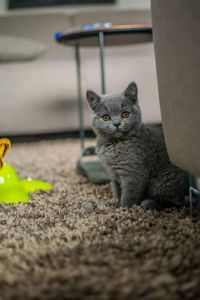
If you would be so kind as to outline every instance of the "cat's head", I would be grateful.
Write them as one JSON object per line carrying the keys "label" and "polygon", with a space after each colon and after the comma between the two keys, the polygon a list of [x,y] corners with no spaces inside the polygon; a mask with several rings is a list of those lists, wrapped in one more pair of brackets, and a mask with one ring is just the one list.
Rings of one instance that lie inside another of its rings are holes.
{"label": "cat's head", "polygon": [[95,131],[97,135],[101,135],[108,138],[120,139],[125,137],[131,132],[136,131],[140,127],[141,121],[141,114],[140,109],[138,105],[138,91],[137,86],[135,82],[131,82],[125,90],[121,93],[100,95],[90,90],[87,91],[86,96],[89,104],[93,113],[93,119],[92,124]]}

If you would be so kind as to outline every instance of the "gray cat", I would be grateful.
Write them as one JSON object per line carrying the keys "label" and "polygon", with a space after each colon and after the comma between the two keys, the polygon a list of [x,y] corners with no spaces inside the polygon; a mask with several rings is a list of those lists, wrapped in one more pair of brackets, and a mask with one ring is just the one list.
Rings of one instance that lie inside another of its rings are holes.
{"label": "gray cat", "polygon": [[182,207],[184,204],[184,197],[186,193],[187,181],[187,174],[172,164],[169,160],[163,136],[162,126],[146,125],[142,123],[140,108],[138,104],[138,90],[135,82],[131,82],[123,93],[100,95],[90,90],[87,93],[87,99],[92,110],[93,114],[93,119],[92,124],[97,137],[97,142],[96,151],[102,163],[112,178],[113,195],[118,201],[120,207],[130,207],[135,204],[140,205],[146,209],[154,209],[158,210],[169,207]]}

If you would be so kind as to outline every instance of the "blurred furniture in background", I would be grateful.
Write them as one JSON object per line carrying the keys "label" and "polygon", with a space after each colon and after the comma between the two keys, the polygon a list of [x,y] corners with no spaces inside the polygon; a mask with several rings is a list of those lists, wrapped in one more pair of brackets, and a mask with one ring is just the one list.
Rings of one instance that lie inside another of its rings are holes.
{"label": "blurred furniture in background", "polygon": [[152,15],[153,31],[156,59],[158,82],[161,111],[165,137],[168,151],[171,161],[178,166],[196,176],[200,176],[200,140],[199,136],[200,130],[200,39],[200,4],[199,0],[187,1],[189,0],[176,0],[172,1],[158,0],[152,0]]}
{"label": "blurred furniture in background", "polygon": [[[0,16],[0,36],[9,36],[27,39],[44,44],[47,51],[32,61],[6,62],[0,64],[0,108],[1,112],[0,125],[1,135],[12,134],[35,134],[68,131],[79,129],[78,115],[76,102],[77,96],[76,68],[74,60],[74,52],[72,48],[58,46],[53,37],[56,31],[66,32],[68,28],[96,22],[109,22],[113,24],[130,24],[135,23],[140,24],[151,23],[150,11],[126,10],[109,8],[105,10],[99,9],[94,11],[70,13],[25,13],[15,12]],[[107,92],[121,91],[131,80],[135,80],[139,85],[140,102],[145,122],[160,122],[160,112],[157,87],[153,43],[122,46],[116,48],[107,47],[105,52],[106,60],[106,72]],[[97,64],[98,48],[87,48],[81,49],[82,62],[84,71],[81,76],[83,93],[88,88],[100,91],[99,79],[99,69]],[[83,111],[86,127],[90,128],[90,114],[88,106],[84,102]]]}
{"label": "blurred furniture in background", "polygon": [[105,3],[113,3],[116,1],[114,0],[47,0],[8,0],[10,9],[17,8],[25,8],[38,7],[49,6],[68,5],[73,4],[71,5],[78,4],[87,4],[87,3],[91,4],[91,3],[95,4],[100,3],[100,4]]}

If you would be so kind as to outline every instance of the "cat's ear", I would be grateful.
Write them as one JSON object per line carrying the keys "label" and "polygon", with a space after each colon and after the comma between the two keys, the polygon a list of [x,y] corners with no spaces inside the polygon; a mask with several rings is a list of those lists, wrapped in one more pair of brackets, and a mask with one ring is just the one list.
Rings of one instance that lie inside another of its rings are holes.
{"label": "cat's ear", "polygon": [[96,104],[100,102],[100,96],[91,90],[88,90],[86,93],[86,97],[88,102],[90,106],[94,111]]}
{"label": "cat's ear", "polygon": [[135,103],[137,102],[138,90],[137,86],[135,82],[131,82],[126,89],[124,93],[126,97],[133,101]]}

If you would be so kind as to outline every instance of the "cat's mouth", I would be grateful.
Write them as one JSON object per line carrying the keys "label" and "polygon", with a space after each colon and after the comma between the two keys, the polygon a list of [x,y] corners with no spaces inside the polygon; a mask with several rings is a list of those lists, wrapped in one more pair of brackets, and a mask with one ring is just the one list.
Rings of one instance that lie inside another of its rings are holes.
{"label": "cat's mouth", "polygon": [[114,133],[114,136],[119,137],[120,137],[124,134],[123,133],[119,128],[117,128]]}
{"label": "cat's mouth", "polygon": [[126,136],[129,132],[128,130],[125,130],[121,128],[116,128],[114,132],[113,133],[113,137],[116,138],[122,138]]}

